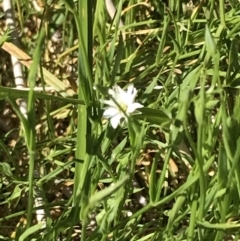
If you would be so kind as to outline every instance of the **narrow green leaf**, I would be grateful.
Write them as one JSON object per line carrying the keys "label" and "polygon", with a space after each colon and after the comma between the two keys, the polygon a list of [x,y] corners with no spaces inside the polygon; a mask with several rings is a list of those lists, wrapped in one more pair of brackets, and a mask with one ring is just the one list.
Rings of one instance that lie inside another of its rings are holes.
{"label": "narrow green leaf", "polygon": [[153,202],[156,200],[157,188],[156,183],[157,185],[157,177],[156,179],[157,171],[157,165],[158,161],[160,158],[160,157],[159,153],[157,153],[153,160],[152,166],[151,169],[150,176],[149,191],[150,201]]}
{"label": "narrow green leaf", "polygon": [[29,240],[27,238],[32,234],[33,234],[38,231],[42,229],[42,227],[46,224],[44,223],[39,223],[35,225],[34,225],[29,228],[20,236],[19,241]]}
{"label": "narrow green leaf", "polygon": [[216,52],[216,45],[212,35],[209,29],[208,25],[206,25],[205,30],[205,38],[206,48],[208,52],[208,54],[209,52],[211,56],[214,57]]}
{"label": "narrow green leaf", "polygon": [[94,207],[99,203],[105,199],[109,196],[116,192],[118,190],[129,180],[129,176],[126,176],[112,186],[98,192],[91,197],[89,201],[88,205],[86,209],[85,214],[87,214],[87,210],[88,211]]}

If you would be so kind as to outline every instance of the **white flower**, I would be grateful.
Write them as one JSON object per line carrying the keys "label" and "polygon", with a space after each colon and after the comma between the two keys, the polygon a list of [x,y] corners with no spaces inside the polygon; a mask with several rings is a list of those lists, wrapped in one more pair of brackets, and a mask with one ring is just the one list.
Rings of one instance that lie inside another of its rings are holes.
{"label": "white flower", "polygon": [[133,84],[130,84],[127,89],[127,92],[122,89],[117,85],[112,88],[108,92],[112,99],[108,100],[103,100],[102,102],[107,105],[109,106],[105,108],[104,114],[103,112],[103,117],[106,118],[110,119],[110,123],[115,130],[123,117],[126,122],[131,113],[133,113],[137,108],[141,108],[144,106],[140,104],[135,102],[134,103],[137,92],[136,88],[134,88]]}

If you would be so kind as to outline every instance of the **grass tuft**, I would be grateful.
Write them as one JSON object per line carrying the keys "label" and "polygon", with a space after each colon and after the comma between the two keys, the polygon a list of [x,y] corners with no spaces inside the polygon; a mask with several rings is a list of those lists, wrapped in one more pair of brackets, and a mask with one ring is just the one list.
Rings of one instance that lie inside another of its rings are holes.
{"label": "grass tuft", "polygon": [[[240,150],[239,45],[240,26],[239,21],[240,4],[238,0],[200,1],[163,1],[149,0],[144,2],[135,0],[122,1],[65,0],[61,1],[15,1],[14,8],[20,48],[12,43],[11,32],[6,26],[6,14],[1,6],[0,29],[1,33],[0,90],[0,240],[70,240],[93,241],[118,240],[125,241],[194,240],[205,241],[240,240],[239,228],[240,224],[240,174],[239,170]],[[102,99],[111,99],[108,90],[117,84],[125,91],[131,82],[137,90],[136,101],[145,106],[114,130],[108,121],[102,118],[104,110]],[[26,87],[15,89],[13,70],[10,55],[17,57],[22,64]],[[19,106],[19,99],[27,99],[27,120]]]}

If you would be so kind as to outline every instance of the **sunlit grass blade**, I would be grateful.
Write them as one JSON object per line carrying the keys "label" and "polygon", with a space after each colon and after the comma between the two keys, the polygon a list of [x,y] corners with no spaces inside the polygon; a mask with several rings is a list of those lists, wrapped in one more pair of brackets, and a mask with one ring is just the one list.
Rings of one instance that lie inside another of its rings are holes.
{"label": "sunlit grass blade", "polygon": [[[63,96],[65,97],[67,96],[71,96],[75,94],[74,91],[72,91],[70,87],[65,84],[61,81],[54,75],[44,68],[43,69],[43,73],[45,78],[45,82],[51,86]],[[28,68],[30,69],[30,67],[34,60],[30,57],[24,52],[16,46],[14,44],[5,42],[2,48],[6,51],[20,60],[20,62]],[[37,73],[40,78],[41,75],[39,69]]]}
{"label": "sunlit grass blade", "polygon": [[28,108],[27,121],[29,121],[29,130],[25,130],[26,134],[26,139],[28,147],[29,157],[29,171],[28,175],[29,185],[28,209],[28,213],[27,217],[28,223],[27,222],[28,228],[31,224],[32,216],[33,205],[34,199],[33,195],[34,171],[35,162],[36,148],[36,132],[35,128],[36,124],[36,117],[35,102],[34,93],[35,95],[34,89],[36,82],[35,82],[39,64],[40,62],[41,55],[41,51],[44,41],[45,34],[45,30],[42,27],[38,40],[36,49],[34,53],[34,59],[33,63],[30,68],[29,76],[28,77],[28,81],[30,89],[28,99]]}

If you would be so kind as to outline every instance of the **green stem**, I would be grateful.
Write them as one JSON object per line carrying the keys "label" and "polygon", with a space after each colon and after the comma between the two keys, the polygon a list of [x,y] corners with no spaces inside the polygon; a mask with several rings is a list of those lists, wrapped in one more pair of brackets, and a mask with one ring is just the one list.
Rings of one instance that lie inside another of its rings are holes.
{"label": "green stem", "polygon": [[28,99],[28,117],[27,115],[29,128],[27,131],[25,128],[27,147],[28,147],[29,159],[29,171],[28,175],[29,191],[28,199],[27,218],[27,228],[31,226],[34,200],[34,194],[33,196],[34,188],[34,167],[36,148],[36,137],[35,128],[36,124],[35,102],[34,103],[35,95],[35,90],[34,92],[35,83],[36,75],[37,77],[38,66],[40,62],[41,55],[41,51],[45,36],[45,30],[42,28],[39,35],[39,39],[38,40],[36,49],[33,56],[33,62],[31,66],[28,78],[29,87],[30,87]]}
{"label": "green stem", "polygon": [[219,0],[220,13],[220,17],[221,25],[223,25],[225,27],[226,26],[225,21],[225,1],[223,0]]}

